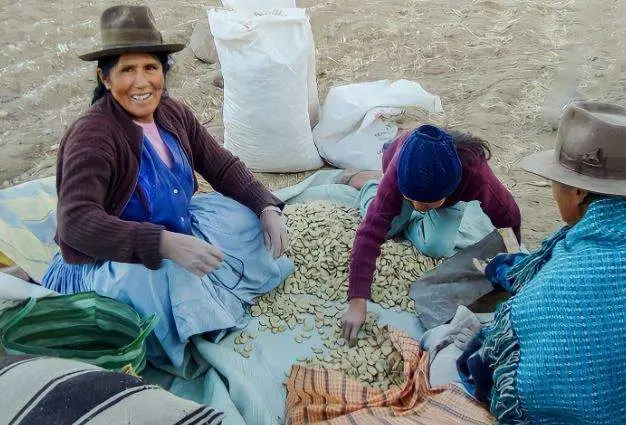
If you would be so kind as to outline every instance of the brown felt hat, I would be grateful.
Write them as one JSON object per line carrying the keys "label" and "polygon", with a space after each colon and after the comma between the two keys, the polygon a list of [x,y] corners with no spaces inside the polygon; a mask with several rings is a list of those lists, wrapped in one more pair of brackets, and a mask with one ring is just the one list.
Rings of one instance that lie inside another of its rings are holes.
{"label": "brown felt hat", "polygon": [[170,44],[164,43],[161,33],[157,30],[154,16],[147,6],[118,5],[107,9],[102,13],[100,22],[101,38],[101,43],[94,51],[79,55],[80,59],[87,61],[95,61],[107,57],[131,52],[144,53],[162,52],[171,53],[177,52],[183,49],[186,45],[174,43]]}
{"label": "brown felt hat", "polygon": [[558,130],[555,150],[537,153],[524,158],[520,164],[521,168],[536,175],[574,187],[605,195],[626,196],[626,108],[610,104],[591,102],[577,102],[569,106],[565,112]]}

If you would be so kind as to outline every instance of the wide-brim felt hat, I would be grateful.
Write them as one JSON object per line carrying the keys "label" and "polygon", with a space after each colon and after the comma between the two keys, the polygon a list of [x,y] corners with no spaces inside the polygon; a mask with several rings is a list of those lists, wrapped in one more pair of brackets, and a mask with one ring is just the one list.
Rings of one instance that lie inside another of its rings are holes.
{"label": "wide-brim felt hat", "polygon": [[159,52],[174,53],[184,49],[185,44],[164,42],[162,35],[157,29],[154,17],[150,9],[146,6],[119,5],[107,9],[102,13],[100,22],[101,42],[93,51],[78,55],[80,59],[87,61],[96,61],[103,58],[120,55],[124,53],[154,53]]}
{"label": "wide-brim felt hat", "polygon": [[524,170],[553,181],[599,194],[618,196],[626,196],[626,108],[611,104],[592,102],[576,102],[567,107],[558,130],[555,149],[530,155],[521,161],[520,166]]}

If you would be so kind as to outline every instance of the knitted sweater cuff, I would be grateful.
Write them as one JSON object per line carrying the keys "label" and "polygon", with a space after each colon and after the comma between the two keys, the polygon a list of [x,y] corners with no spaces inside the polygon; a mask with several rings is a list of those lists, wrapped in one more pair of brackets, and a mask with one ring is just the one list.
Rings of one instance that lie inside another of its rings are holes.
{"label": "knitted sweater cuff", "polygon": [[139,259],[148,269],[155,270],[160,268],[163,258],[160,251],[161,234],[165,230],[163,226],[156,225],[149,223],[142,223],[135,233],[134,238],[135,250]]}

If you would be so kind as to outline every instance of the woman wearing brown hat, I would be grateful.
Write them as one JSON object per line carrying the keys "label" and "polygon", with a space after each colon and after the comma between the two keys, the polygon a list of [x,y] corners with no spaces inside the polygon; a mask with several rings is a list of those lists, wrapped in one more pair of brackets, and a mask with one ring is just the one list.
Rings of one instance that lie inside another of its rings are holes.
{"label": "woman wearing brown hat", "polygon": [[521,162],[522,168],[552,181],[553,195],[566,226],[544,241],[540,250],[530,255],[499,255],[487,266],[486,274],[494,283],[510,291],[514,296],[498,308],[492,325],[483,329],[469,343],[456,365],[464,387],[478,399],[488,404],[499,424],[626,424],[626,108],[601,103],[581,102],[568,106],[558,132],[555,150],[532,155]]}
{"label": "woman wearing brown hat", "polygon": [[[155,330],[156,339],[150,346],[152,358],[170,359],[176,366],[181,365],[186,342],[193,334],[210,333],[215,339],[226,329],[245,325],[244,307],[257,296],[270,290],[284,280],[293,270],[293,264],[283,255],[287,242],[286,230],[281,217],[282,204],[254,178],[245,165],[218,144],[197,120],[189,108],[169,97],[165,90],[169,54],[182,50],[185,45],[164,43],[149,9],[144,6],[115,6],[104,11],[101,18],[102,46],[95,51],[80,56],[83,60],[98,61],[98,81],[91,108],[72,125],[61,141],[57,162],[58,219],[57,238],[60,250],[43,278],[43,285],[62,293],[93,291],[130,303],[142,316],[158,312],[162,319]],[[192,197],[197,188],[194,171],[203,176],[218,193]]]}

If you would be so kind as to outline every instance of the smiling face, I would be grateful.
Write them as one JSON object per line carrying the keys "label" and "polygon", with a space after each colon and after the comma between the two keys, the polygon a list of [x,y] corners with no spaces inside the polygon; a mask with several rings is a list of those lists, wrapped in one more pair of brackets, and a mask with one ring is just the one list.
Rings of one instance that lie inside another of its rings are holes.
{"label": "smiling face", "polygon": [[148,123],[153,122],[153,115],[161,99],[165,84],[165,79],[162,65],[158,58],[148,53],[128,53],[120,56],[119,60],[111,70],[107,78],[99,68],[98,74],[102,82],[116,100],[135,120]]}

